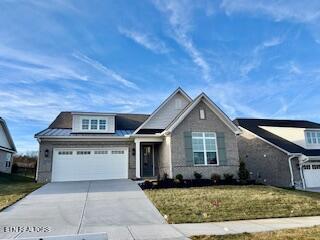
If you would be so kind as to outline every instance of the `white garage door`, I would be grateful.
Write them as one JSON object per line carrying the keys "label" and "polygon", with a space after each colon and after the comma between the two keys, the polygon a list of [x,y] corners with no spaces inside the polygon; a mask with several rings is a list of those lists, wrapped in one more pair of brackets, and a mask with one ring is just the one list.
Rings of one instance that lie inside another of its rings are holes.
{"label": "white garage door", "polygon": [[66,148],[62,149],[54,149],[53,154],[52,177],[52,181],[70,181],[93,180],[115,179],[124,178],[128,178],[128,148],[123,147],[121,148],[113,148],[91,149],[70,149]]}
{"label": "white garage door", "polygon": [[304,165],[303,168],[304,176],[307,188],[320,187],[320,163],[318,164],[312,164]]}

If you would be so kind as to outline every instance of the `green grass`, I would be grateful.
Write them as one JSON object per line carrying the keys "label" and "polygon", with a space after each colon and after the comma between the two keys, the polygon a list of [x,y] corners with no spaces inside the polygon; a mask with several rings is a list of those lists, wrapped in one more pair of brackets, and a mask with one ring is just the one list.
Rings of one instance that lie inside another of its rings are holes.
{"label": "green grass", "polygon": [[215,186],[213,187],[208,187],[181,189],[177,188],[170,189],[146,190],[145,192],[158,209],[167,219],[168,223],[193,223],[210,222],[234,220],[285,217],[320,215],[320,193],[315,193],[291,190],[287,190],[279,188],[266,186]]}
{"label": "green grass", "polygon": [[320,239],[320,228],[319,226],[317,227],[292,229],[275,231],[271,232],[251,233],[236,234],[232,235],[210,236],[196,236],[192,237],[192,240],[293,240],[297,239],[302,240],[316,240]]}
{"label": "green grass", "polygon": [[9,206],[25,196],[29,193],[43,185],[39,183],[34,183],[32,178],[25,177],[21,176],[0,173],[0,211],[5,208]]}

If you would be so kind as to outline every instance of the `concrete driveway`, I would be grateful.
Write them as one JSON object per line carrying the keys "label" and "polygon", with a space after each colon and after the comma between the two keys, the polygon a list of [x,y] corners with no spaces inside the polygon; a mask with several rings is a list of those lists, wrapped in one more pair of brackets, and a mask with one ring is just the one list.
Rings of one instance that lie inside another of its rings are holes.
{"label": "concrete driveway", "polygon": [[[161,236],[161,232],[168,234],[173,238],[179,238],[183,236],[165,222],[162,216],[148,199],[136,183],[130,180],[108,180],[104,181],[94,181],[72,182],[50,183],[42,187],[17,203],[0,213],[0,238],[19,238],[40,236],[69,235],[87,233],[108,232],[108,239],[149,239],[147,233],[152,233]],[[25,227],[24,232],[20,233],[16,227]]]}

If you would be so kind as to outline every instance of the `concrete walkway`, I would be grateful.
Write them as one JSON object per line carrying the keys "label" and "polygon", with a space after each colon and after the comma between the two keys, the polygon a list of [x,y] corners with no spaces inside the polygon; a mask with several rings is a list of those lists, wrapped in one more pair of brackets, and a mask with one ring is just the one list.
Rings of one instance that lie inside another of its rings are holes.
{"label": "concrete walkway", "polygon": [[256,232],[273,231],[277,230],[294,228],[307,227],[311,227],[316,225],[320,225],[320,216],[313,217],[305,217],[283,218],[264,219],[254,220],[249,220],[233,221],[210,223],[182,224],[175,224],[173,225],[177,230],[183,234],[188,237],[196,235],[217,235],[234,234],[247,232],[251,233]]}
{"label": "concrete walkway", "polygon": [[[11,238],[44,237],[62,235],[73,235],[97,233],[107,233],[108,240],[159,239],[186,239],[183,235],[172,226],[168,224],[136,183],[130,180],[107,180],[105,181],[94,181],[72,182],[50,183],[42,187],[0,213],[0,239]],[[18,227],[31,229],[31,231],[18,231]]]}

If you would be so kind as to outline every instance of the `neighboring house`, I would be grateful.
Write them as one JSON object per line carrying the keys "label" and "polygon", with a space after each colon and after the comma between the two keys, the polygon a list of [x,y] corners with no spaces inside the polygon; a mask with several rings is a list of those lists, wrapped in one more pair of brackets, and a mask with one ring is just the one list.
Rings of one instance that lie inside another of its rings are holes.
{"label": "neighboring house", "polygon": [[320,124],[308,121],[290,120],[247,119],[237,119],[233,122],[242,130],[242,134],[238,138],[238,144],[240,159],[245,162],[247,167],[251,174],[251,178],[263,183],[277,186],[290,187],[294,186],[298,188],[309,188],[320,187]]}
{"label": "neighboring house", "polygon": [[11,173],[12,165],[12,155],[16,152],[16,148],[13,141],[8,128],[4,119],[0,117],[0,172],[9,173]]}
{"label": "neighboring house", "polygon": [[240,131],[226,115],[203,93],[193,100],[180,87],[174,92],[150,115],[113,113],[77,112],[61,112],[51,125],[46,129],[35,135],[40,145],[39,158],[37,166],[37,180],[41,182],[56,181],[73,181],[106,179],[129,178],[135,179],[162,176],[166,173],[171,177],[181,174],[186,178],[193,178],[194,171],[202,173],[204,178],[209,178],[213,172],[219,174],[230,173],[236,176],[239,164],[236,136]]}

